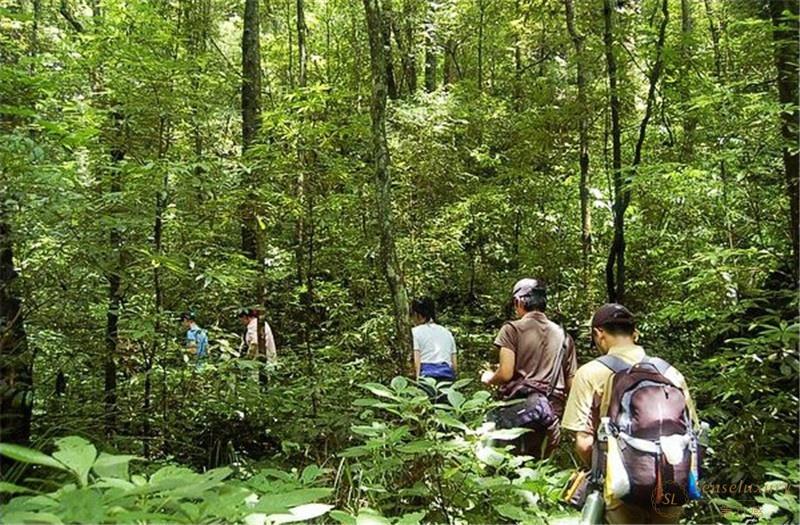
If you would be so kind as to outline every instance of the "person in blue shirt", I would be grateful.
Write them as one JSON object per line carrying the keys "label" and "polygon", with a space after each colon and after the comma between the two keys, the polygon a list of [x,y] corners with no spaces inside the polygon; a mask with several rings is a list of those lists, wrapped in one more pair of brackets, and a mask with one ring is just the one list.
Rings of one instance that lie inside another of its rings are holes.
{"label": "person in blue shirt", "polygon": [[183,328],[187,330],[185,343],[186,349],[194,353],[195,359],[195,366],[196,370],[200,370],[207,360],[208,344],[208,338],[206,332],[197,325],[195,321],[195,315],[191,312],[183,312],[180,317]]}

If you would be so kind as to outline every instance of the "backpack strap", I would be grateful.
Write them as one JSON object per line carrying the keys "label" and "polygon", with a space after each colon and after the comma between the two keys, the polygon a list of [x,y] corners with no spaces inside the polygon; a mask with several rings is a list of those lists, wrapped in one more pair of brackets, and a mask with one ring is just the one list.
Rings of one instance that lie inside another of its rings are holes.
{"label": "backpack strap", "polygon": [[612,372],[617,373],[627,370],[631,368],[626,362],[617,356],[607,354],[597,358],[599,362],[611,370]]}
{"label": "backpack strap", "polygon": [[658,357],[646,357],[645,362],[652,364],[658,371],[661,375],[665,375],[665,374],[671,366],[667,361]]}

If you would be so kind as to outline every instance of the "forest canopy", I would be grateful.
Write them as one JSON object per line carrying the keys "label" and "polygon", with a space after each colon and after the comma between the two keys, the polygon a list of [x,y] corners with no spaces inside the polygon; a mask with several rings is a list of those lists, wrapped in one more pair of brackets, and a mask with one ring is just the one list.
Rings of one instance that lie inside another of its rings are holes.
{"label": "forest canopy", "polygon": [[[484,416],[497,404],[479,374],[499,357],[493,338],[513,315],[512,285],[529,276],[547,285],[547,316],[572,336],[580,365],[597,357],[588,321],[603,303],[622,303],[636,315],[640,345],[680,369],[711,435],[702,470],[707,493],[683,514],[688,523],[800,521],[798,452],[798,234],[798,3],[784,0],[0,0],[0,512],[16,522],[232,522],[254,524],[314,520],[359,524],[550,522],[577,518],[559,497],[577,460],[568,438],[547,461],[526,460],[485,444],[515,431],[487,429]],[[436,303],[436,322],[452,331],[458,356],[458,380],[430,399],[415,383],[410,303],[424,296]]]}

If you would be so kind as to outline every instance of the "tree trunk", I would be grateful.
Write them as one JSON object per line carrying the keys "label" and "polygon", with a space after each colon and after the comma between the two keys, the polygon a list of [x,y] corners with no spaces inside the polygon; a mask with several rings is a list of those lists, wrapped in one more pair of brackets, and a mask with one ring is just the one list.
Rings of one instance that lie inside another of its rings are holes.
{"label": "tree trunk", "polygon": [[[108,295],[108,305],[105,334],[104,379],[105,431],[107,436],[112,436],[116,428],[117,398],[116,392],[117,378],[116,356],[118,347],[118,326],[122,302],[121,285],[121,274],[123,265],[122,240],[121,228],[114,226],[109,233],[110,248],[113,260],[112,269],[107,276],[109,288]],[[113,114],[114,130],[114,142],[110,150],[111,165],[110,170],[110,192],[118,201],[118,196],[122,191],[122,173],[119,165],[125,157],[124,117],[119,110],[115,110]]]}
{"label": "tree trunk", "polygon": [[681,0],[681,44],[680,48],[681,58],[680,93],[682,106],[684,114],[684,121],[683,126],[684,130],[681,155],[683,162],[689,162],[693,155],[694,133],[697,123],[693,112],[689,107],[689,102],[691,98],[691,85],[689,73],[694,52],[693,37],[693,21],[691,9],[692,0]]}
{"label": "tree trunk", "polygon": [[391,42],[392,22],[391,20],[394,15],[391,4],[391,0],[384,0],[386,3],[385,8],[381,8],[381,23],[380,27],[383,47],[385,70],[386,85],[389,98],[393,100],[399,98],[399,94],[394,71],[393,55]]}
{"label": "tree trunk", "polygon": [[705,11],[708,21],[710,34],[712,39],[712,47],[714,56],[715,74],[717,79],[721,81],[723,72],[722,55],[720,47],[720,40],[719,29],[716,24],[714,11],[711,5],[711,0],[704,0]]}
{"label": "tree trunk", "polygon": [[604,46],[606,59],[611,115],[612,153],[612,169],[614,184],[614,235],[606,266],[606,282],[609,302],[619,302],[623,300],[616,282],[614,272],[615,264],[621,269],[624,278],[624,214],[622,210],[621,136],[620,121],[620,106],[617,87],[617,65],[614,50],[613,0],[604,0],[603,6],[604,28]]}
{"label": "tree trunk", "polygon": [[[657,88],[663,66],[663,52],[666,36],[666,29],[669,21],[668,0],[663,0],[661,6],[662,18],[656,44],[656,56],[654,64],[648,75],[649,82],[645,113],[639,126],[639,131],[629,176],[622,180],[621,170],[621,159],[617,165],[617,145],[619,138],[615,135],[619,130],[617,122],[614,140],[615,201],[614,205],[615,219],[615,231],[614,240],[607,264],[606,275],[610,302],[623,302],[625,295],[625,265],[624,260],[625,248],[624,225],[624,216],[631,199],[630,180],[635,176],[637,168],[640,164],[646,132],[653,110]],[[604,14],[606,18],[606,40],[607,54],[611,48],[611,56],[613,60],[613,51],[611,47],[613,35],[613,26],[610,21],[611,15],[606,13],[610,8],[610,0],[604,0],[605,5]],[[609,60],[609,78],[616,76],[616,62],[612,66]],[[616,282],[615,284],[613,270],[616,261]],[[616,81],[612,88],[612,92],[616,92]],[[612,110],[612,122],[614,117]]]}
{"label": "tree trunk", "polygon": [[301,87],[305,87],[307,84],[306,38],[307,28],[305,20],[304,7],[304,0],[297,0],[296,4],[297,14],[297,29],[298,51],[298,57],[299,71],[298,82]]}
{"label": "tree trunk", "polygon": [[484,58],[483,55],[484,37],[485,7],[485,0],[478,0],[479,16],[478,34],[477,53],[477,86],[479,91],[482,91],[483,87],[483,62]]}
{"label": "tree trunk", "polygon": [[436,80],[437,58],[435,39],[435,13],[434,9],[435,3],[431,0],[427,4],[426,18],[424,26],[425,62],[425,88],[427,92],[433,92],[436,88]]}
{"label": "tree trunk", "polygon": [[[0,164],[0,251],[0,442],[29,445],[33,395],[33,354],[29,351],[27,335],[25,330],[22,297],[16,285],[18,275],[14,264],[12,226],[11,219],[12,207],[16,205],[14,197],[15,193],[8,180],[7,166]],[[13,45],[7,52],[0,53],[0,66],[15,72],[21,57]],[[12,135],[19,122],[19,117],[5,113],[0,115],[0,133]],[[15,462],[0,456],[0,473],[6,473]],[[12,27],[8,29],[10,38],[20,39],[25,38],[19,28]],[[30,53],[37,54],[38,41],[32,37]],[[8,8],[14,15],[21,10],[21,6],[11,4]]]}
{"label": "tree trunk", "polygon": [[18,276],[13,262],[13,244],[8,203],[0,202],[0,423],[0,442],[27,445],[29,441],[33,397],[32,356],[28,349],[28,342],[23,320],[22,300],[17,293],[15,282]]}
{"label": "tree trunk", "polygon": [[590,184],[589,163],[589,120],[590,112],[587,106],[584,46],[585,38],[577,29],[575,21],[575,13],[573,0],[564,0],[566,15],[567,28],[573,43],[577,71],[576,78],[578,92],[577,97],[577,102],[579,110],[579,145],[580,187],[579,191],[581,214],[581,238],[583,283],[584,293],[588,298],[590,281],[589,258],[592,246],[591,227],[591,209],[589,205],[589,188]]}
{"label": "tree trunk", "polygon": [[784,109],[781,113],[781,135],[784,142],[782,152],[787,195],[789,199],[790,216],[788,222],[789,232],[792,244],[792,270],[795,283],[798,283],[798,260],[800,256],[800,220],[798,206],[800,195],[798,184],[798,178],[800,171],[800,159],[797,148],[800,137],[798,133],[798,124],[800,117],[798,110],[798,68],[797,64],[798,4],[796,0],[769,0],[768,5],[774,29],[773,34],[775,63],[778,74],[778,90],[779,100]]}
{"label": "tree trunk", "polygon": [[372,82],[373,83],[371,109],[373,151],[377,194],[377,211],[380,235],[380,259],[391,295],[394,309],[395,331],[395,349],[398,359],[398,368],[402,370],[402,364],[412,355],[411,334],[408,312],[408,299],[395,249],[392,219],[390,161],[385,127],[387,90],[386,77],[386,67],[383,42],[381,33],[382,17],[380,0],[364,0],[370,49]]}
{"label": "tree trunk", "polygon": [[[261,104],[260,100],[261,86],[261,72],[259,38],[260,33],[259,24],[259,0],[245,0],[244,25],[242,43],[242,79],[241,92],[243,152],[247,151],[256,139],[260,126]],[[253,187],[257,183],[252,174],[245,176],[243,182],[247,187],[247,196],[243,204],[242,245],[242,250],[250,259],[258,259],[258,232],[255,208],[255,200],[252,196]]]}

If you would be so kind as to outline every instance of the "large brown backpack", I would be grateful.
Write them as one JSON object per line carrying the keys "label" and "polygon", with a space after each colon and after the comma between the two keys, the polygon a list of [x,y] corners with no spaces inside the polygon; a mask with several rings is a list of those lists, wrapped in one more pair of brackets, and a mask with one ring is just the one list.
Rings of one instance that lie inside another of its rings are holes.
{"label": "large brown backpack", "polygon": [[[607,415],[610,420],[610,439],[616,439],[622,461],[630,488],[621,498],[625,502],[648,507],[652,505],[682,505],[689,497],[689,477],[693,451],[697,451],[697,439],[693,431],[691,419],[683,391],[665,376],[671,365],[662,359],[649,357],[632,366],[615,356],[607,355],[598,359],[601,363],[613,371],[610,401]],[[674,463],[668,462],[662,446],[662,439],[671,436],[668,440],[673,441],[670,455]],[[676,447],[674,441],[680,441],[680,446]]]}

